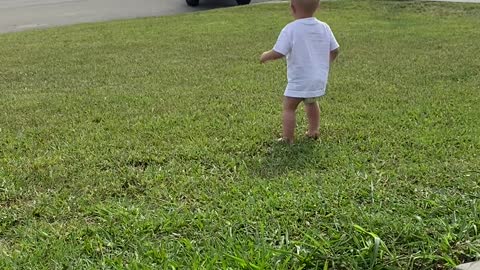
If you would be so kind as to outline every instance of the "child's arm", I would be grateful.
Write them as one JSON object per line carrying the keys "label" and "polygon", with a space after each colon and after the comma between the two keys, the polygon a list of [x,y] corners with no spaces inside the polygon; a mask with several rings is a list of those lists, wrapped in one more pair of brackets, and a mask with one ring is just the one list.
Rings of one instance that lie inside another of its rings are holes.
{"label": "child's arm", "polygon": [[260,60],[260,61],[262,64],[268,61],[271,61],[279,59],[284,57],[284,55],[273,50],[272,50],[265,52],[261,55]]}
{"label": "child's arm", "polygon": [[339,53],[339,49],[337,47],[337,49],[330,51],[330,63],[334,62],[337,57]]}

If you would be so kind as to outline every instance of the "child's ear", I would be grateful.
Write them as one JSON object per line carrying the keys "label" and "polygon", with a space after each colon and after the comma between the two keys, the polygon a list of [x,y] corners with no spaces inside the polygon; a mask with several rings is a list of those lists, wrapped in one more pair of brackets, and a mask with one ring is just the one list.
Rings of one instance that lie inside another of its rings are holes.
{"label": "child's ear", "polygon": [[296,12],[296,10],[294,5],[291,1],[290,6],[291,10],[294,15]]}

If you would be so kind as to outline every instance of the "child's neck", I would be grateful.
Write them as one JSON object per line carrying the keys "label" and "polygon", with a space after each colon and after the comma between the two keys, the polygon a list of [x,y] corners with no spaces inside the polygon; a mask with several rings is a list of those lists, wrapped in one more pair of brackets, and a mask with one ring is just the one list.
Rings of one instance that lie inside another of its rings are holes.
{"label": "child's neck", "polygon": [[307,13],[299,13],[294,15],[295,19],[296,20],[308,18],[312,18],[314,15],[315,14]]}

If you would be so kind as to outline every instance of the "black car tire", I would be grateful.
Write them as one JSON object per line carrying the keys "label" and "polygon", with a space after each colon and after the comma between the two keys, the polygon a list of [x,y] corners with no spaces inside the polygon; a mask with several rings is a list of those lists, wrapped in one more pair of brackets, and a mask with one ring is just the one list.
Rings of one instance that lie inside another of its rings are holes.
{"label": "black car tire", "polygon": [[245,5],[250,4],[251,0],[237,0],[238,5]]}
{"label": "black car tire", "polygon": [[199,4],[199,0],[186,0],[187,5],[192,6],[198,6]]}

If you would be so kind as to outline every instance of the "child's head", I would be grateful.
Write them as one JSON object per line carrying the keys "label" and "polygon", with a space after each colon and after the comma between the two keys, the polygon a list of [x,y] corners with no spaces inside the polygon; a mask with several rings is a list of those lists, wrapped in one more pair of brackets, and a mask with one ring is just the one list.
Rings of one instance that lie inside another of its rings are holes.
{"label": "child's head", "polygon": [[293,14],[295,18],[312,17],[318,8],[320,0],[291,0],[291,9]]}

